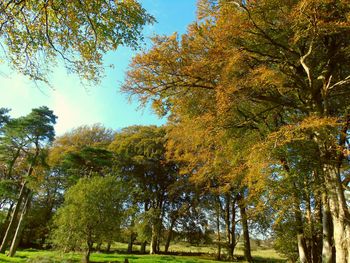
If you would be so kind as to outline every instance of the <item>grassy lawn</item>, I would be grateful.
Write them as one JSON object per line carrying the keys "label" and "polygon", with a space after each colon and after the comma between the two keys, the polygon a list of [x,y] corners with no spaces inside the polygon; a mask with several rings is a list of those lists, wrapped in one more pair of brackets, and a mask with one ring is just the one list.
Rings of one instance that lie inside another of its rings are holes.
{"label": "grassy lawn", "polygon": [[[91,262],[111,262],[115,263],[118,262],[123,263],[126,258],[129,260],[129,263],[164,263],[168,262],[179,263],[199,263],[201,262],[206,263],[223,262],[219,261],[213,260],[213,256],[215,252],[215,248],[207,247],[186,246],[179,244],[172,247],[171,251],[180,251],[183,253],[202,253],[204,254],[193,256],[169,255],[149,255],[127,254],[124,252],[126,249],[126,244],[117,243],[113,246],[122,253],[93,253],[91,256]],[[0,254],[0,262],[22,262],[45,263],[72,263],[81,262],[82,255],[78,253],[63,253],[56,251],[50,251],[29,249],[27,250],[18,251],[15,257],[11,258],[4,255]],[[255,262],[285,262],[285,260],[278,255],[274,250],[268,249],[257,249],[251,252]],[[239,259],[243,254],[242,249],[238,248],[235,253]],[[139,247],[135,246],[135,250],[137,251]]]}

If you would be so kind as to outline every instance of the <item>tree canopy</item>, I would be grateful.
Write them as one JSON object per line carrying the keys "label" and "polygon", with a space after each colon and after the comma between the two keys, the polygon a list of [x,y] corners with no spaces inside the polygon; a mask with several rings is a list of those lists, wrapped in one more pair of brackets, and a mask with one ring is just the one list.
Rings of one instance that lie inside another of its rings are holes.
{"label": "tree canopy", "polygon": [[81,79],[93,82],[98,82],[103,74],[103,55],[109,51],[116,50],[118,46],[123,45],[135,48],[141,37],[141,32],[144,25],[154,22],[154,18],[148,14],[144,8],[135,0],[120,1],[108,0],[88,1],[82,0],[66,1],[32,0],[28,1],[14,0],[6,0],[0,2],[0,38],[3,48],[2,60],[7,62],[12,68],[34,80],[50,83],[48,76],[58,61],[62,61],[69,72],[77,74]]}

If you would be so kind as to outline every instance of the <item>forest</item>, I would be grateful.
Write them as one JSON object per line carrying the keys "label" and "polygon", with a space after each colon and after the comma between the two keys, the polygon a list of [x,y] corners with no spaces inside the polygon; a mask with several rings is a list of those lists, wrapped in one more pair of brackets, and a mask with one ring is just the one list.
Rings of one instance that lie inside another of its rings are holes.
{"label": "forest", "polygon": [[[78,252],[84,262],[96,262],[90,258],[97,251],[114,252],[116,242],[126,244],[124,254],[172,254],[177,243],[214,248],[211,260],[259,262],[252,254],[252,245],[273,249],[281,255],[284,261],[308,263],[325,262],[349,263],[350,258],[350,3],[346,0],[198,0],[197,17],[184,34],[160,35],[152,37],[152,45],[133,57],[121,88],[126,98],[136,99],[141,107],[150,105],[157,114],[168,119],[164,126],[136,125],[114,131],[99,124],[78,127],[60,136],[55,136],[56,114],[46,106],[35,108],[27,115],[14,118],[8,108],[0,108],[0,253],[6,253],[5,259],[14,257],[21,249],[55,250],[65,253]],[[61,59],[67,62],[66,67],[86,81],[95,83],[103,73],[102,55],[120,45],[137,46],[142,39],[142,27],[156,20],[135,1],[88,1],[76,0],[61,6],[64,1],[26,1],[8,0],[0,3],[0,40],[7,46],[8,60],[14,69],[36,81],[50,85],[47,65]],[[44,54],[48,63],[43,66],[40,57]],[[239,249],[243,256],[236,256]]]}

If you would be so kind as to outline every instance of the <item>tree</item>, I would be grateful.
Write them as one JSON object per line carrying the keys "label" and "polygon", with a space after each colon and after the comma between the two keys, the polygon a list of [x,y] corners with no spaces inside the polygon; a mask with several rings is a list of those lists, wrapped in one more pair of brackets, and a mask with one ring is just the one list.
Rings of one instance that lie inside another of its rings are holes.
{"label": "tree", "polygon": [[103,176],[112,172],[113,160],[112,153],[108,149],[109,144],[113,141],[114,133],[113,131],[98,124],[90,126],[81,126],[57,138],[50,149],[49,156],[49,162],[56,175],[62,177],[63,187],[66,189],[75,184],[79,178],[85,177],[89,177],[97,173]]}
{"label": "tree", "polygon": [[[149,126],[132,126],[124,129],[116,135],[114,140],[111,144],[109,149],[114,153],[116,160],[116,168],[122,177],[133,186],[133,203],[138,205],[140,210],[144,215],[138,217],[147,219],[151,231],[150,254],[157,253],[159,249],[160,236],[163,225],[164,216],[166,211],[166,205],[168,201],[168,192],[171,185],[175,182],[177,174],[177,167],[175,163],[167,160],[165,154],[165,130],[163,127]],[[148,229],[146,226],[142,229]]]}
{"label": "tree", "polygon": [[55,245],[67,249],[78,249],[85,248],[85,253],[83,259],[84,262],[89,263],[90,254],[94,243],[100,242],[113,239],[120,229],[120,225],[123,218],[123,207],[127,194],[123,187],[123,183],[115,177],[111,176],[103,177],[96,176],[92,178],[83,178],[79,180],[77,184],[73,186],[66,192],[64,204],[57,212],[54,218],[54,224],[56,228],[52,235],[52,239]]}
{"label": "tree", "polygon": [[36,81],[42,81],[49,83],[48,75],[51,71],[52,66],[57,62],[57,58],[62,59],[69,72],[76,73],[81,79],[94,82],[98,82],[103,71],[103,54],[109,51],[114,50],[121,44],[135,48],[139,39],[144,25],[154,22],[154,18],[147,13],[136,0],[118,1],[111,0],[105,1],[100,0],[91,2],[82,0],[66,1],[31,0],[27,1],[5,0],[0,3],[0,39],[5,49],[5,59],[14,69]]}
{"label": "tree", "polygon": [[[16,182],[19,186],[19,194],[16,205],[12,214],[5,234],[3,238],[0,251],[4,253],[9,241],[11,241],[11,246],[9,254],[12,257],[15,253],[21,236],[25,216],[28,211],[32,196],[32,188],[31,184],[35,184],[36,178],[40,173],[35,170],[43,163],[45,152],[45,148],[54,138],[54,130],[53,126],[56,120],[56,116],[46,107],[44,106],[39,108],[33,109],[31,113],[26,116],[10,120],[3,128],[3,133],[1,137],[1,147],[8,152],[8,163],[7,178],[18,180]],[[15,165],[20,162],[17,176],[12,178]]]}

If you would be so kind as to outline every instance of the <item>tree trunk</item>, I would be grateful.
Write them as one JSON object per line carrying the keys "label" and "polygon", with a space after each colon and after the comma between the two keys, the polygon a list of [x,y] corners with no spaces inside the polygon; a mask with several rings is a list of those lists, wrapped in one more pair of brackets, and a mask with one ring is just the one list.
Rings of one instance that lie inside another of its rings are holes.
{"label": "tree trunk", "polygon": [[25,217],[29,208],[31,200],[31,196],[32,196],[31,192],[28,188],[26,195],[26,198],[23,209],[22,210],[19,221],[17,225],[17,228],[13,238],[9,253],[8,255],[9,257],[13,257],[15,254],[17,250],[22,234],[25,222]]}
{"label": "tree trunk", "polygon": [[235,248],[237,243],[236,236],[236,208],[235,206],[236,202],[236,198],[234,198],[232,202],[231,222],[231,235],[230,254],[231,259],[233,259],[234,253]]}
{"label": "tree trunk", "polygon": [[[93,242],[90,240],[88,240],[87,243],[87,247],[82,259],[82,262],[85,263],[90,263],[90,256],[93,246]],[[91,236],[90,234],[89,236]]]}
{"label": "tree trunk", "polygon": [[244,256],[247,262],[252,262],[251,250],[250,243],[249,231],[247,217],[245,205],[244,206],[243,201],[241,196],[239,203],[241,218],[243,231],[244,247]]}
{"label": "tree trunk", "polygon": [[[298,251],[299,257],[299,261],[302,263],[309,263],[309,257],[304,234],[303,222],[302,213],[300,209],[300,199],[297,192],[293,192],[294,202],[293,201],[294,208],[295,220],[297,236]],[[296,190],[298,189],[295,183],[294,184],[294,189]]]}
{"label": "tree trunk", "polygon": [[302,217],[301,212],[299,206],[300,205],[295,204],[295,218],[296,222],[297,240],[298,245],[299,261],[302,263],[307,263],[309,262],[309,258],[308,256],[306,243],[304,235]]}
{"label": "tree trunk", "polygon": [[218,201],[216,217],[216,221],[217,239],[217,260],[221,260],[221,242],[220,225],[221,203],[219,198],[218,196]]}
{"label": "tree trunk", "polygon": [[165,249],[165,253],[168,253],[169,248],[171,239],[172,239],[173,229],[174,226],[176,221],[174,218],[171,222],[168,232],[167,239],[166,237]]}
{"label": "tree trunk", "polygon": [[97,252],[101,252],[101,250],[102,242],[98,242],[96,245],[96,250]]}
{"label": "tree trunk", "polygon": [[230,210],[231,198],[229,194],[226,194],[225,197],[225,222],[226,236],[226,240],[228,252],[229,259],[232,259],[233,257],[233,253],[231,243],[232,245],[231,234],[231,223]]}
{"label": "tree trunk", "polygon": [[303,233],[297,233],[297,241],[298,245],[299,261],[302,263],[309,263],[307,255],[306,244],[305,240],[304,235]]}
{"label": "tree trunk", "polygon": [[[25,198],[26,186],[27,181],[23,181],[22,185],[17,203],[11,219],[1,245],[0,248],[0,253],[5,253],[5,251],[7,247],[7,245],[11,238],[16,227],[16,223],[19,211],[20,211],[22,202]],[[36,160],[39,154],[39,150],[38,143],[37,141],[36,146],[35,154],[34,156],[28,170],[26,174],[26,178],[28,178],[32,175],[34,168],[35,163],[36,165]]]}
{"label": "tree trunk", "polygon": [[128,244],[127,253],[132,253],[133,249],[133,246],[135,238],[135,234],[132,232],[131,231]]}
{"label": "tree trunk", "polygon": [[157,234],[158,231],[157,231],[155,223],[153,224],[152,225],[152,233],[150,247],[150,254],[156,254],[157,252],[157,243],[158,239]]}
{"label": "tree trunk", "polygon": [[110,241],[107,243],[106,252],[110,252],[111,247],[111,243],[113,242]]}
{"label": "tree trunk", "polygon": [[334,242],[336,253],[336,263],[346,263],[350,262],[350,217],[348,208],[346,202],[343,188],[341,184],[340,174],[338,170],[331,165],[324,165],[325,179],[327,190],[330,211],[332,219],[333,224],[334,236]]}
{"label": "tree trunk", "polygon": [[16,227],[16,225],[18,214],[21,208],[22,203],[25,196],[26,188],[26,183],[25,181],[22,185],[18,199],[16,206],[12,214],[11,219],[4,236],[2,242],[0,249],[0,253],[5,253],[7,246],[11,239]]}
{"label": "tree trunk", "polygon": [[142,241],[140,248],[140,252],[141,254],[145,254],[146,252],[146,247],[147,243],[145,240],[143,243]]}
{"label": "tree trunk", "polygon": [[334,257],[332,249],[332,239],[333,235],[331,218],[328,201],[326,193],[322,193],[322,203],[323,207],[322,212],[322,219],[323,235],[322,256],[322,262],[325,263],[333,263],[334,261]]}
{"label": "tree trunk", "polygon": [[312,260],[313,258],[313,263],[321,263],[322,261],[322,199],[320,195],[319,194],[315,195],[315,201],[314,222],[314,230],[312,238],[312,242],[314,243],[314,246],[315,250],[313,251]]}
{"label": "tree trunk", "polygon": [[304,182],[305,192],[306,214],[306,218],[308,226],[307,244],[306,246],[308,249],[308,258],[309,262],[315,263],[319,263],[320,261],[320,251],[318,248],[318,237],[316,233],[316,228],[314,224],[314,217],[316,218],[316,217],[318,213],[317,208],[317,201],[315,197],[314,198],[315,203],[314,216],[312,209],[311,205],[312,197],[311,193],[309,189],[310,189],[307,182]]}
{"label": "tree trunk", "polygon": [[6,218],[2,226],[1,233],[0,241],[1,239],[2,241],[5,235],[5,233],[10,222],[12,212],[13,212],[14,203],[12,202],[7,213]]}

